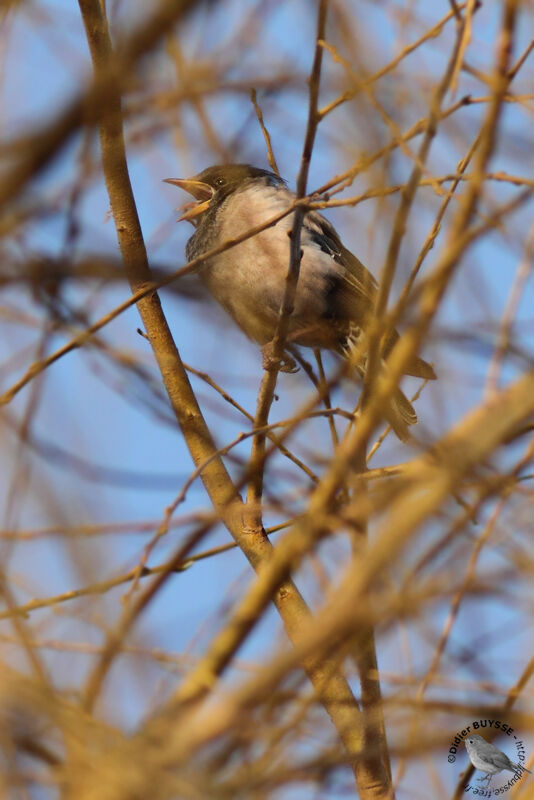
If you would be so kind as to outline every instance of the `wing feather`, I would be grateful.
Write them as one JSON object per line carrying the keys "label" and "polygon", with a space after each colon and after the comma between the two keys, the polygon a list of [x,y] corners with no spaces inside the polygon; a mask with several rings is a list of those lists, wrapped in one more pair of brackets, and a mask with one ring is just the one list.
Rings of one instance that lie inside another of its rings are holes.
{"label": "wing feather", "polygon": [[[334,316],[351,323],[365,327],[366,320],[371,316],[376,300],[378,285],[374,277],[356,256],[343,245],[336,230],[327,219],[317,212],[310,212],[305,219],[305,228],[312,241],[324,252],[328,253],[341,268],[334,285],[335,297],[334,302],[336,306]],[[436,375],[432,366],[416,355],[406,367],[406,374],[430,380],[436,379]],[[384,347],[383,354],[386,359],[399,339],[398,331],[394,330],[388,334]]]}

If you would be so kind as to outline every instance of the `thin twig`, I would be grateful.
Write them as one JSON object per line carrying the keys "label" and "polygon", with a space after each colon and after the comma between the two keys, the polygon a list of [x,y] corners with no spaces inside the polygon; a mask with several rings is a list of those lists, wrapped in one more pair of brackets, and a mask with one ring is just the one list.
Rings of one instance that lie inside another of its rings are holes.
{"label": "thin twig", "polygon": [[[272,357],[270,367],[266,370],[259,390],[255,420],[255,428],[262,428],[267,422],[274,395],[280,365],[289,328],[291,314],[293,309],[299,275],[301,258],[300,243],[301,230],[305,214],[305,208],[297,207],[294,213],[290,235],[290,256],[283,297],[278,319],[272,342]],[[317,127],[319,123],[318,106],[319,86],[323,53],[320,42],[324,37],[328,0],[319,0],[316,40],[314,58],[309,81],[309,100],[308,119],[299,174],[297,179],[296,200],[302,200],[306,195],[307,179]],[[265,453],[265,436],[259,435],[254,438],[251,451],[251,471],[253,475],[247,494],[247,504],[251,509],[252,516],[248,524],[257,530],[261,525],[260,507],[263,488],[263,464]]]}
{"label": "thin twig", "polygon": [[252,88],[250,93],[251,99],[253,105],[266,143],[268,160],[272,170],[278,177],[281,177],[273,151],[270,135],[266,127],[261,109],[257,101],[256,89]]}

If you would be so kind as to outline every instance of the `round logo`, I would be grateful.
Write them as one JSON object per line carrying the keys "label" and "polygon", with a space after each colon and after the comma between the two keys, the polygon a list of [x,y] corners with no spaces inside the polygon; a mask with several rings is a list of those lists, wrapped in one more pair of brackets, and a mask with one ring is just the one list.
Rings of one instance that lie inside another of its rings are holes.
{"label": "round logo", "polygon": [[448,751],[448,762],[454,764],[459,756],[464,759],[464,751],[475,771],[464,786],[464,792],[483,797],[499,796],[507,792],[530,772],[525,766],[526,754],[524,743],[508,723],[494,719],[481,719],[472,721],[454,736]]}

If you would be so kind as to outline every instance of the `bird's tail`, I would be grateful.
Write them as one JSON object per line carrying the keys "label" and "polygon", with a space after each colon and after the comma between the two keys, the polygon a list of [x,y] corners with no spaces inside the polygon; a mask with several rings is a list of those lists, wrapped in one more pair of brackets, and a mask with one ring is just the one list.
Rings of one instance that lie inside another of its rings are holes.
{"label": "bird's tail", "polygon": [[512,764],[518,771],[523,772],[527,772],[532,775],[532,772],[521,763],[516,763],[512,762]]}
{"label": "bird's tail", "polygon": [[[404,442],[408,440],[410,436],[408,428],[417,423],[417,415],[411,403],[404,394],[400,388],[396,388],[388,402],[385,410],[383,413],[384,417],[400,441]],[[362,381],[365,377],[366,360],[364,357],[356,367],[356,371]],[[382,359],[382,368],[387,371],[387,363]]]}
{"label": "bird's tail", "polygon": [[[384,416],[398,438],[404,442],[410,438],[409,427],[417,423],[417,415],[412,405],[400,388],[396,388],[391,397],[384,412]],[[340,352],[354,364],[356,371],[362,380],[364,380],[367,366],[367,355],[361,353],[355,364],[355,355],[362,346],[362,336],[365,340],[365,335],[359,327],[355,327],[340,348]],[[437,378],[432,366],[419,357],[414,357],[406,370],[406,374],[432,380]],[[381,371],[387,375],[388,367],[387,360],[382,354],[381,361]],[[393,344],[399,337],[395,330],[392,335]]]}
{"label": "bird's tail", "polygon": [[391,426],[394,432],[399,439],[404,442],[410,437],[408,427],[417,423],[417,415],[412,405],[401,390],[397,388],[391,398],[384,414],[387,421]]}

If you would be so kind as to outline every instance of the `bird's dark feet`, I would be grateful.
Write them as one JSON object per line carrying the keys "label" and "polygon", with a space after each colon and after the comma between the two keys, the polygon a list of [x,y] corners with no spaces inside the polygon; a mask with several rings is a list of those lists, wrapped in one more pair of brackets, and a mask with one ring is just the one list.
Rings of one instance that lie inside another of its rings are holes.
{"label": "bird's dark feet", "polygon": [[262,365],[264,370],[268,371],[272,370],[275,366],[279,365],[279,371],[292,374],[297,372],[299,368],[295,360],[284,351],[282,358],[279,359],[274,357],[273,352],[273,345],[271,341],[262,347]]}

